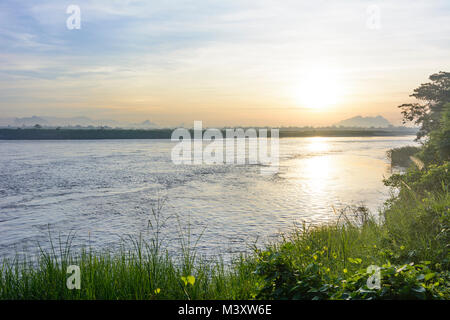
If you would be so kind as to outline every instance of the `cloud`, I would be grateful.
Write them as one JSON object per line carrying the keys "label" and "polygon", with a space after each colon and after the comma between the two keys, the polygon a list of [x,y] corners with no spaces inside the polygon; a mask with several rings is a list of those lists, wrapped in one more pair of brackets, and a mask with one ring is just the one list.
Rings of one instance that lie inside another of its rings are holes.
{"label": "cloud", "polygon": [[[397,97],[399,92],[405,92],[428,74],[447,66],[450,46],[449,1],[362,0],[334,1],[263,0],[197,1],[80,0],[18,1],[4,0],[0,5],[0,83],[6,86],[0,91],[10,98],[0,98],[0,111],[11,112],[15,107],[25,109],[24,99],[30,104],[36,96],[36,107],[51,104],[57,100],[52,91],[76,101],[81,108],[87,100],[94,103],[104,100],[102,106],[123,104],[126,111],[126,101],[147,101],[150,107],[155,105],[180,108],[184,103],[190,107],[228,103],[245,108],[262,106],[267,109],[276,107],[275,102],[284,103],[280,108],[293,108],[285,95],[286,87],[295,86],[307,69],[328,68],[356,91],[347,104],[355,105],[363,99],[379,99],[380,90]],[[81,30],[66,30],[66,9],[69,4],[78,4],[81,9]],[[369,30],[366,26],[368,4],[376,4],[380,7],[381,29]]]}

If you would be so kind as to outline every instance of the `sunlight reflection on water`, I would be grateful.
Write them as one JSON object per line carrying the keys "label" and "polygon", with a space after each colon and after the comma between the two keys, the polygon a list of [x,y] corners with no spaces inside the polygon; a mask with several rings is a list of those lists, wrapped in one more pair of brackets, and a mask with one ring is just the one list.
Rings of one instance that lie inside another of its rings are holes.
{"label": "sunlight reflection on water", "polygon": [[[288,138],[280,140],[280,173],[270,176],[260,175],[258,165],[224,165],[176,166],[170,160],[170,152],[174,143],[166,140],[51,141],[0,141],[0,253],[0,257],[12,256],[16,251],[26,247],[28,252],[35,253],[37,240],[44,248],[48,246],[48,225],[55,235],[74,231],[76,235],[75,247],[89,244],[94,248],[114,248],[125,236],[141,234],[148,239],[152,236],[147,228],[149,211],[162,196],[167,198],[163,211],[168,216],[179,216],[182,222],[190,221],[193,239],[204,231],[199,244],[200,253],[206,254],[242,252],[258,237],[264,240],[292,227],[294,222],[323,223],[335,218],[331,208],[363,202],[374,212],[384,203],[389,190],[383,186],[382,179],[391,173],[385,152],[390,148],[413,144],[413,137],[378,137],[374,138]],[[172,253],[179,249],[177,220],[172,218],[162,233],[167,247]]]}

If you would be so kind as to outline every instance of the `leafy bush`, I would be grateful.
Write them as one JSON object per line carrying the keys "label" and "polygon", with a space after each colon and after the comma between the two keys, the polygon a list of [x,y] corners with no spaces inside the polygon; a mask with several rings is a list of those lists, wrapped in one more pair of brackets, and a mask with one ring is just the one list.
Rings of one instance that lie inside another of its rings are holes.
{"label": "leafy bush", "polygon": [[441,164],[446,161],[450,161],[450,103],[448,103],[443,106],[442,115],[439,121],[439,126],[437,130],[431,132],[428,139],[419,155],[419,156],[425,163],[430,164]]}
{"label": "leafy bush", "polygon": [[[438,299],[449,299],[449,283],[448,279],[449,257],[448,246],[450,238],[450,212],[448,192],[443,195],[432,194],[427,198],[421,198],[410,192],[410,198],[396,198],[384,212],[383,219],[377,223],[373,218],[366,217],[363,223],[356,219],[339,219],[335,224],[302,230],[280,243],[269,247],[265,250],[257,252],[255,274],[261,277],[262,286],[256,298],[269,299]],[[382,286],[380,290],[368,289],[367,284],[368,275],[366,268],[371,265],[381,266]]]}
{"label": "leafy bush", "polygon": [[389,178],[384,180],[385,185],[398,188],[404,193],[409,193],[413,191],[422,195],[432,192],[448,192],[448,185],[450,181],[450,162],[446,162],[441,165],[430,165],[422,171],[411,167],[405,174],[394,174]]}
{"label": "leafy bush", "polygon": [[[266,251],[260,254],[261,260],[256,270],[257,274],[264,276],[264,284],[258,296],[263,299],[276,299],[280,300],[289,299],[316,300],[327,299],[363,300],[382,299],[450,299],[450,289],[449,285],[450,275],[448,271],[438,272],[431,270],[428,265],[432,262],[426,261],[414,266],[414,263],[399,265],[384,264],[379,268],[380,276],[380,288],[368,287],[368,280],[372,275],[366,268],[360,269],[353,273],[348,272],[345,268],[341,275],[335,277],[330,269],[320,262],[311,262],[303,269],[295,265],[288,255],[281,253],[270,253]],[[350,259],[351,263],[358,265],[362,263],[361,259]]]}
{"label": "leafy bush", "polygon": [[255,272],[256,274],[264,277],[263,285],[257,297],[264,299],[274,299],[278,300],[291,299],[322,299],[327,297],[329,288],[330,276],[323,267],[322,263],[311,262],[304,268],[296,263],[295,259],[291,259],[291,256],[282,252],[271,252],[265,251],[260,254],[260,259]]}
{"label": "leafy bush", "polygon": [[404,146],[406,147],[394,148],[392,149],[387,151],[387,155],[391,162],[391,165],[394,166],[408,167],[411,163],[411,161],[410,157],[415,155],[416,154],[420,151],[420,147],[412,146]]}
{"label": "leafy bush", "polygon": [[430,262],[424,262],[415,266],[413,263],[401,266],[397,266],[386,264],[380,267],[380,288],[368,288],[367,284],[367,280],[370,275],[366,270],[361,270],[350,277],[340,280],[340,285],[337,291],[331,298],[336,299],[345,299],[349,300],[354,299],[362,300],[383,299],[393,300],[402,299],[412,300],[421,299],[450,299],[449,282],[450,279],[448,271],[439,273],[430,270],[428,266]]}

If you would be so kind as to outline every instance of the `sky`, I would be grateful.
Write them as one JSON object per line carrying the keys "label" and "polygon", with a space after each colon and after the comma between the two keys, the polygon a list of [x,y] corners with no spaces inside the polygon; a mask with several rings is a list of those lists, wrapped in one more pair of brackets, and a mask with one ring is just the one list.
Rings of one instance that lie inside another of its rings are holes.
{"label": "sky", "polygon": [[[429,75],[441,71],[450,71],[450,1],[358,0],[325,1],[279,0],[192,0],[188,1],[88,0],[53,1],[1,0],[0,8],[0,117],[28,117],[33,115],[64,117],[86,116],[95,119],[110,119],[125,122],[139,122],[147,119],[162,126],[192,125],[194,120],[202,120],[205,126],[325,126],[356,115],[369,116],[382,115],[395,124],[400,124],[402,118],[397,105],[413,101],[409,96],[414,88],[427,81]],[[69,29],[66,22],[72,15],[66,11],[71,4],[80,7],[80,29]]]}

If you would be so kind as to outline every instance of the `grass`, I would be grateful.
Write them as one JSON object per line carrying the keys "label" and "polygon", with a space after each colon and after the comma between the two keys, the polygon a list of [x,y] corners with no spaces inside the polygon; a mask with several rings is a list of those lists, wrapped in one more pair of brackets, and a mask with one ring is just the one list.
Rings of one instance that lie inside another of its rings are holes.
{"label": "grass", "polygon": [[[251,297],[256,288],[251,275],[251,265],[245,263],[243,259],[237,259],[233,264],[232,268],[226,268],[220,260],[214,263],[204,261],[191,257],[187,252],[180,261],[175,261],[166,254],[156,253],[155,248],[143,242],[136,241],[132,244],[133,248],[128,250],[124,249],[117,253],[113,254],[107,252],[95,254],[84,250],[78,255],[74,255],[70,251],[65,249],[61,252],[53,250],[46,252],[42,251],[37,262],[25,261],[5,261],[0,270],[0,299],[182,299],[243,299]],[[66,286],[66,281],[69,276],[66,272],[68,265],[79,265],[81,272],[81,290],[69,290]],[[184,283],[183,278],[189,277],[190,282]]]}
{"label": "grass", "polygon": [[[140,237],[123,240],[120,250],[113,254],[109,251],[95,252],[90,248],[81,250],[78,254],[70,249],[74,236],[70,235],[64,239],[59,237],[57,243],[54,243],[49,229],[50,249],[45,251],[41,248],[36,261],[20,259],[4,260],[0,268],[0,299],[57,299],[125,299],[245,299],[256,296],[256,276],[252,274],[252,265],[245,261],[243,256],[238,257],[227,267],[220,258],[207,261],[197,256],[196,246],[199,239],[192,241],[189,222],[183,226],[177,217],[181,251],[179,257],[171,257],[163,248],[163,241],[160,234],[170,217],[163,216],[164,199],[160,199],[149,215],[148,227],[153,236],[149,241],[145,241]],[[66,272],[69,265],[79,265],[81,276],[81,290],[68,290],[66,283],[69,276]]]}
{"label": "grass", "polygon": [[[206,260],[198,256],[196,248],[198,239],[190,239],[190,224],[177,219],[179,228],[181,253],[176,256],[169,256],[163,245],[161,233],[170,218],[163,215],[164,198],[158,203],[149,216],[148,231],[154,236],[147,242],[140,238],[126,240],[118,252],[95,252],[89,248],[78,252],[71,249],[73,235],[52,243],[49,250],[40,250],[36,260],[17,259],[4,261],[0,266],[0,299],[245,299],[450,299],[449,249],[450,245],[450,201],[448,187],[450,176],[449,161],[437,165],[427,165],[424,169],[410,168],[404,175],[395,174],[384,181],[386,185],[399,189],[398,193],[386,202],[386,206],[379,216],[374,216],[364,207],[350,207],[337,213],[335,222],[317,227],[301,226],[262,249],[255,248],[250,254],[237,256],[230,264],[226,264],[219,258]],[[69,265],[78,265],[81,272],[81,289],[68,290],[66,283],[69,276],[66,271]],[[374,288],[367,280],[379,275],[380,287]],[[376,273],[367,269],[374,265]]]}
{"label": "grass", "polygon": [[[71,237],[59,242],[48,251],[41,250],[38,261],[4,261],[0,269],[0,299],[260,299],[323,299],[408,298],[449,298],[448,255],[449,236],[448,232],[449,192],[425,198],[418,198],[412,193],[401,201],[394,201],[386,208],[380,221],[371,216],[364,207],[349,208],[339,214],[336,223],[314,228],[303,226],[262,250],[258,249],[246,256],[237,257],[230,265],[226,265],[219,259],[206,261],[196,255],[195,244],[185,237],[180,258],[170,257],[160,246],[160,242],[154,240],[147,243],[140,239],[130,239],[118,253],[94,253],[90,250],[83,250],[77,255],[70,250]],[[365,283],[370,275],[365,271],[369,265],[376,265],[383,269],[382,290],[368,290]],[[81,272],[81,290],[69,290],[66,286],[68,265],[79,265]]]}

